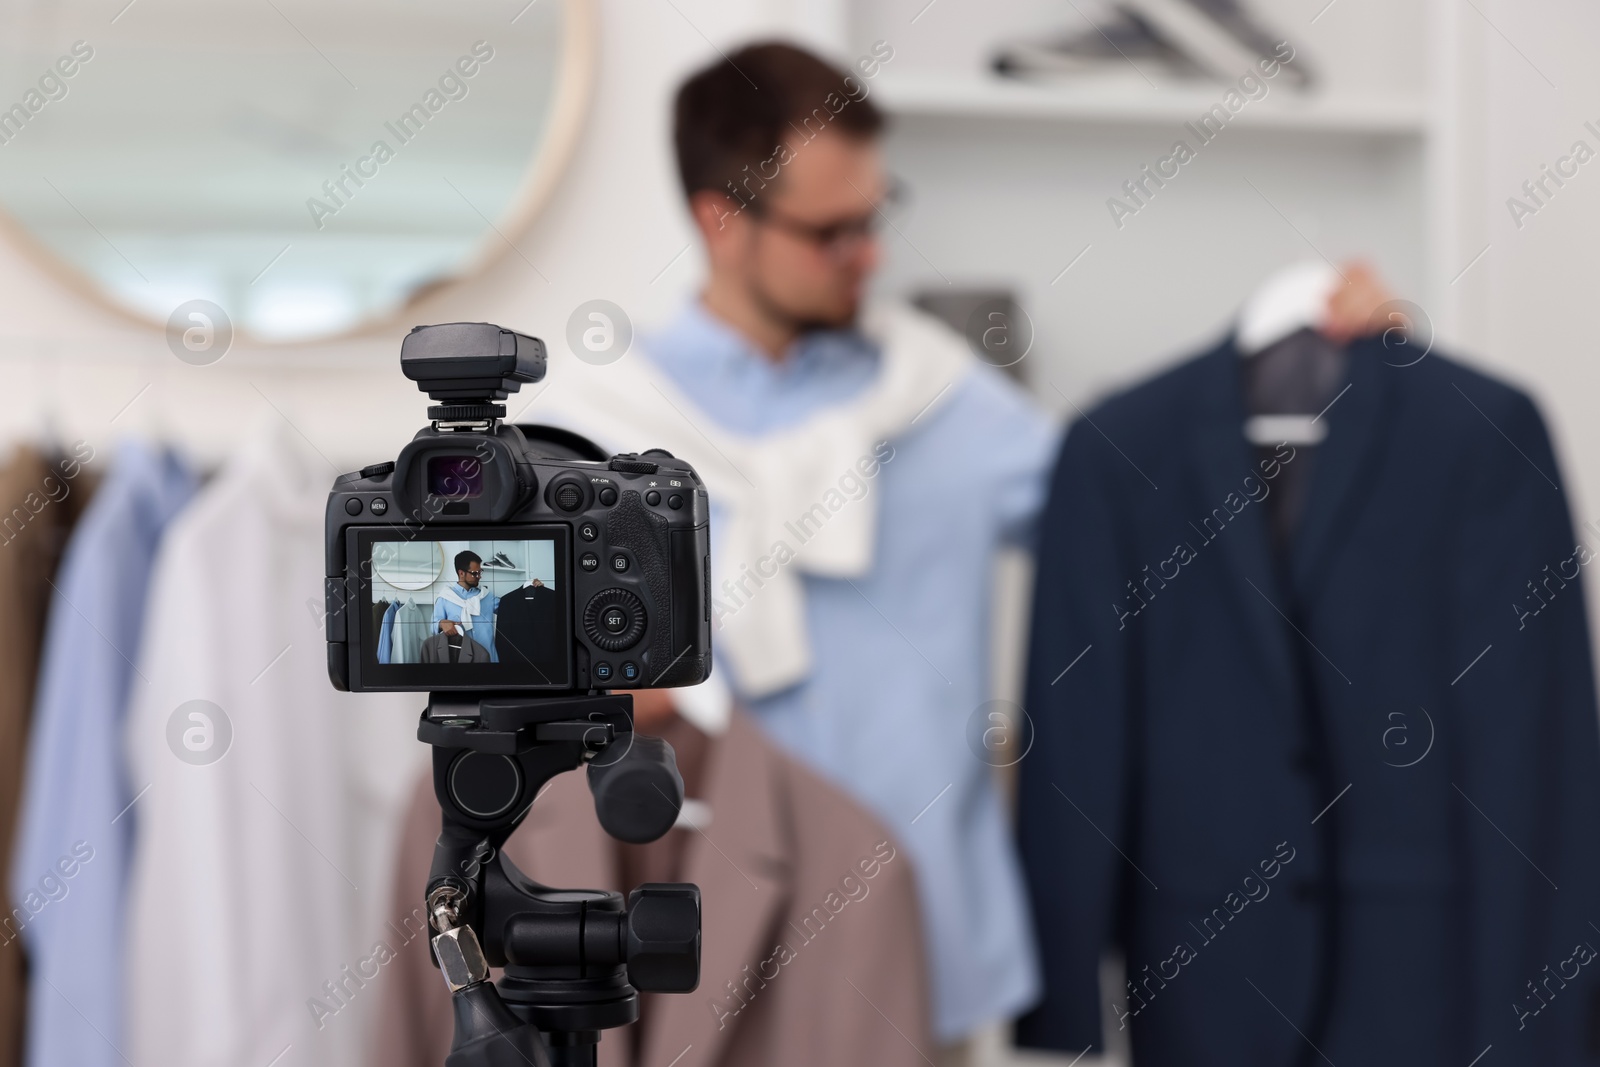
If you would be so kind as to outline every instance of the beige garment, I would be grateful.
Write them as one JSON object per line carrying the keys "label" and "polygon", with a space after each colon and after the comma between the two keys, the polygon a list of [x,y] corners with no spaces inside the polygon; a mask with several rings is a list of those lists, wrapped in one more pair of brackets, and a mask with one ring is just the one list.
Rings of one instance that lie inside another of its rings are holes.
{"label": "beige garment", "polygon": [[[76,459],[48,459],[30,448],[18,450],[0,470],[0,594],[11,607],[0,630],[0,885],[10,884],[9,867],[17,824],[27,739],[48,607],[52,602],[52,581],[66,541],[98,478]],[[10,932],[10,923],[0,935],[0,1067],[14,1067],[21,1062],[26,988],[26,969],[21,941]],[[79,459],[93,451],[76,453]]]}
{"label": "beige garment", "polygon": [[[672,834],[689,834],[681,861],[685,879],[699,884],[704,899],[701,986],[691,995],[646,997],[642,1055],[634,1056],[629,1030],[607,1031],[600,1045],[601,1067],[843,1067],[924,1067],[933,1054],[924,955],[910,859],[873,818],[842,793],[777,751],[747,717],[736,712],[726,734],[712,742],[703,774],[712,821],[703,831],[676,829]],[[431,964],[418,920],[440,816],[429,781],[422,784],[407,820],[397,869],[390,945],[398,955],[363,994],[380,997],[378,1032],[368,1049],[371,1067],[440,1067],[448,1051],[452,1033],[450,1002],[443,981]],[[584,777],[575,771],[557,777],[505,848],[521,870],[545,885],[620,889],[616,848],[599,827]]]}

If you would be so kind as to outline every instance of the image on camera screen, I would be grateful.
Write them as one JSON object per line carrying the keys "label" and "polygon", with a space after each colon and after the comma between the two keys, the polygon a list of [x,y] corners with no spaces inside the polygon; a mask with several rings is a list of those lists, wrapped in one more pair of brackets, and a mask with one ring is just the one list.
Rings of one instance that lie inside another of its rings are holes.
{"label": "image on camera screen", "polygon": [[377,540],[370,542],[368,597],[371,625],[364,628],[366,661],[378,669],[373,680],[412,684],[567,686],[571,646],[567,589],[562,589],[561,570],[565,538],[552,531],[546,535],[445,540]]}

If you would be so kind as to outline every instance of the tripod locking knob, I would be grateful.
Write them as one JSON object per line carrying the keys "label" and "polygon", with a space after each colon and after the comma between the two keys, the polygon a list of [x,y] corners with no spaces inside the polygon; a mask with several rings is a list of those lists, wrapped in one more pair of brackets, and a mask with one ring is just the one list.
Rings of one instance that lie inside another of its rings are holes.
{"label": "tripod locking knob", "polygon": [[629,897],[625,949],[628,978],[631,985],[642,992],[685,993],[693,991],[698,985],[700,965],[700,893],[697,885],[682,883],[646,883],[633,890]]}
{"label": "tripod locking knob", "polygon": [[597,815],[602,827],[610,836],[629,843],[644,844],[657,840],[672,828],[682,807],[684,788],[671,745],[659,738],[633,732],[621,746],[622,752],[604,751],[590,763],[587,772]]}

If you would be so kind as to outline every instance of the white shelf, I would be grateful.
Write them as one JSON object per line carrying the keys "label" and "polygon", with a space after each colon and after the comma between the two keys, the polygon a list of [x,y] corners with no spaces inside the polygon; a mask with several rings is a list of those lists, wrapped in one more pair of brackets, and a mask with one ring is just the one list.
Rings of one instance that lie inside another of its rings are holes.
{"label": "white shelf", "polygon": [[[1124,125],[1179,124],[1197,119],[1222,99],[1229,88],[1221,83],[1166,84],[1153,87],[1135,76],[1085,77],[1082,81],[1039,84],[979,75],[953,76],[885,75],[875,86],[881,104],[895,115],[960,119],[1015,119]],[[1275,84],[1267,97],[1247,102],[1230,124],[1258,129],[1311,131],[1374,136],[1420,137],[1427,132],[1427,107],[1423,98],[1305,95]]]}

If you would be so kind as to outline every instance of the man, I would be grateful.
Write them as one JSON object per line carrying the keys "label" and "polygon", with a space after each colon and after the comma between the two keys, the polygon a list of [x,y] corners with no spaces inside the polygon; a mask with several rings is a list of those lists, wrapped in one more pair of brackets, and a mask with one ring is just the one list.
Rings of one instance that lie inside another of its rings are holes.
{"label": "man", "polygon": [[[937,1041],[957,1046],[979,1026],[1019,1013],[1034,998],[1038,982],[1027,911],[998,790],[966,742],[968,720],[989,695],[989,572],[997,548],[1026,538],[1057,434],[1010,381],[975,361],[949,330],[901,308],[905,329],[871,327],[862,298],[881,255],[877,233],[890,192],[879,140],[885,121],[862,82],[787,44],[749,46],[693,75],[677,94],[674,133],[680,177],[710,268],[701,296],[644,349],[652,367],[691,401],[697,432],[744,441],[723,449],[748,478],[727,479],[767,511],[795,520],[776,536],[796,551],[792,564],[781,550],[740,563],[737,551],[714,555],[719,675],[731,681],[735,697],[779,744],[853,795],[903,843],[917,877]],[[817,446],[867,423],[870,443],[855,465],[824,470],[843,492],[787,493],[776,482],[786,469],[815,462],[804,435],[814,431]],[[795,632],[775,623],[755,654],[745,650],[747,619],[776,613],[786,579],[798,585]],[[866,548],[856,568],[824,559],[831,538],[861,518]],[[797,643],[810,650],[790,671],[773,669]],[[637,705],[646,724],[668,698],[654,694]],[[713,538],[736,536],[720,512],[713,520]],[[691,456],[701,469],[718,458],[703,448]],[[712,488],[713,508],[728,508],[729,494]]]}
{"label": "man", "polygon": [[488,662],[499,662],[494,639],[494,622],[500,599],[493,593],[480,588],[482,573],[482,557],[470,550],[463,550],[454,556],[454,566],[458,581],[457,585],[444,591],[436,600],[432,620],[435,630],[447,636],[469,636],[486,651]]}

